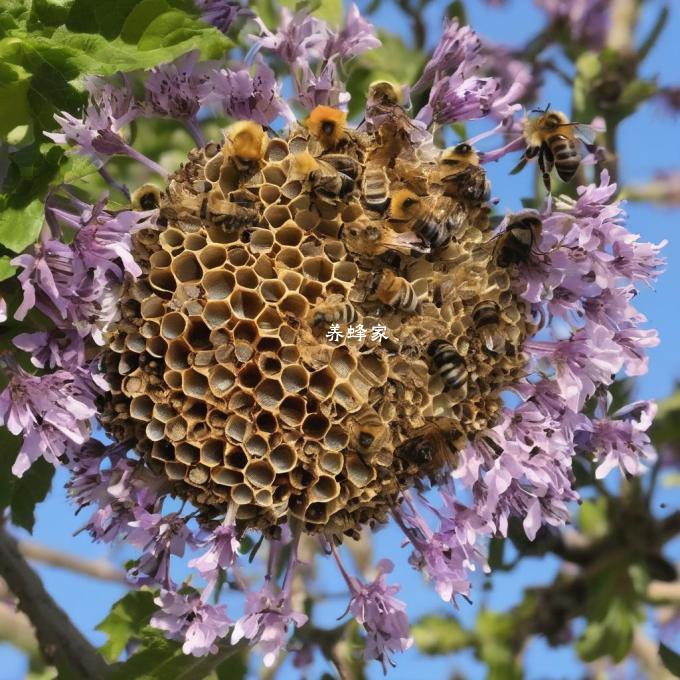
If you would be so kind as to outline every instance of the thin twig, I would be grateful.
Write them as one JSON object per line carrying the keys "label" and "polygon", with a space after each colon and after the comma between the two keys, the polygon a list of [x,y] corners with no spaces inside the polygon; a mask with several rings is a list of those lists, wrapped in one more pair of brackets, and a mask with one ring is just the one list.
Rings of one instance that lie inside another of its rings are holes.
{"label": "thin twig", "polygon": [[127,584],[125,572],[104,560],[87,560],[73,556],[34,542],[20,541],[18,545],[20,553],[27,559],[72,571],[103,580]]}
{"label": "thin twig", "polygon": [[40,579],[19,551],[17,541],[0,526],[0,574],[5,580],[10,590],[17,598],[19,607],[27,616],[34,627],[41,650],[47,661],[59,667],[67,667],[75,676],[84,680],[99,680],[106,677],[108,667],[103,659],[70,620],[67,615],[56,603],[45,589]]}

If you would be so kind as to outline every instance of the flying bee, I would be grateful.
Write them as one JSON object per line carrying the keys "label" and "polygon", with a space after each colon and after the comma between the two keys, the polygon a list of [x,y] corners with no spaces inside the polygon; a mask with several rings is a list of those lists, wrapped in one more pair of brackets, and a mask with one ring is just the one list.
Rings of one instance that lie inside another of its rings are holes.
{"label": "flying bee", "polygon": [[136,210],[144,211],[156,209],[160,206],[161,190],[153,184],[147,183],[138,188],[132,193],[131,200],[132,208]]}
{"label": "flying bee", "polygon": [[293,155],[293,176],[302,178],[308,184],[310,192],[317,197],[327,201],[337,202],[346,198],[355,190],[356,183],[351,177],[336,169],[332,164],[320,159],[315,158],[307,151]]}
{"label": "flying bee", "polygon": [[551,191],[551,172],[554,166],[561,180],[568,182],[574,177],[582,159],[579,147],[579,141],[591,152],[598,148],[594,145],[596,130],[592,127],[577,123],[572,123],[564,113],[559,111],[550,111],[549,104],[545,110],[534,110],[541,115],[525,119],[523,132],[527,147],[516,167],[512,170],[511,175],[519,172],[529,159],[537,157],[543,181],[547,191]]}
{"label": "flying bee", "polygon": [[411,283],[395,274],[387,268],[382,274],[378,282],[375,295],[384,305],[410,313],[414,313],[418,309],[419,303],[419,299]]}
{"label": "flying bee", "polygon": [[365,169],[361,184],[363,200],[369,209],[381,213],[386,209],[390,201],[389,191],[390,181],[383,165],[376,163],[369,163]]}
{"label": "flying bee", "polygon": [[445,195],[475,204],[488,200],[490,193],[490,184],[487,179],[485,171],[480,166],[479,156],[470,144],[462,143],[444,150],[439,159],[439,165],[446,174],[441,177],[441,182],[444,186]]}
{"label": "flying bee", "polygon": [[422,253],[428,253],[430,248],[424,247],[419,236],[412,232],[397,233],[382,222],[361,221],[354,221],[343,226],[340,235],[347,250],[351,253],[358,255],[378,256],[390,251],[395,251],[402,254],[408,255],[415,251]]}
{"label": "flying bee", "polygon": [[383,420],[373,408],[368,407],[363,409],[351,419],[349,426],[349,438],[350,447],[355,449],[362,457],[367,454],[371,454],[378,451],[389,443],[389,429]]}
{"label": "flying bee", "polygon": [[492,352],[498,352],[504,347],[504,341],[502,337],[498,332],[498,327],[500,323],[500,311],[497,303],[490,300],[483,300],[476,305],[472,312],[472,320],[487,349]]}
{"label": "flying bee", "polygon": [[464,360],[447,341],[440,339],[431,342],[427,349],[427,353],[430,357],[434,368],[434,372],[440,377],[445,384],[447,389],[455,390],[459,389],[465,385],[468,378],[468,374]]}
{"label": "flying bee", "polygon": [[336,148],[344,136],[347,117],[347,113],[338,109],[327,106],[319,105],[310,113],[305,123],[305,125],[309,131],[320,143],[327,150]]}
{"label": "flying bee", "polygon": [[534,213],[521,212],[511,216],[504,231],[499,234],[495,249],[497,264],[502,267],[506,267],[512,264],[519,264],[523,262],[527,262],[539,237],[542,226],[540,218]]}
{"label": "flying bee", "polygon": [[310,313],[310,318],[312,325],[317,326],[323,324],[352,324],[358,319],[358,315],[357,311],[353,305],[343,299],[341,295],[337,294],[332,294],[327,297],[325,301],[315,306]]}

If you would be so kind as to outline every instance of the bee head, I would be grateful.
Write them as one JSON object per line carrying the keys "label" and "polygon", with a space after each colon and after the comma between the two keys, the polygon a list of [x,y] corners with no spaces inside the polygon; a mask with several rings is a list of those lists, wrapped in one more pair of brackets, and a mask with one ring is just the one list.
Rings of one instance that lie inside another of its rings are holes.
{"label": "bee head", "polygon": [[359,433],[358,442],[359,446],[363,449],[368,449],[373,443],[375,439],[375,436],[368,432],[364,431]]}
{"label": "bee head", "polygon": [[140,187],[132,194],[131,199],[132,208],[135,210],[140,210],[145,211],[159,208],[161,192],[159,188],[152,184],[145,184]]}
{"label": "bee head", "polygon": [[390,205],[390,215],[393,219],[402,220],[408,220],[412,218],[417,208],[421,204],[421,199],[414,193],[407,189],[399,189],[392,194]]}
{"label": "bee head", "polygon": [[369,85],[368,92],[368,101],[377,104],[381,104],[387,106],[404,105],[404,93],[403,88],[390,81],[384,80],[375,81]]}
{"label": "bee head", "polygon": [[226,135],[226,141],[231,153],[238,158],[245,161],[252,161],[262,159],[267,142],[267,137],[262,126],[251,121],[240,121],[227,128]]}
{"label": "bee head", "polygon": [[318,138],[325,147],[332,147],[336,145],[341,137],[345,127],[347,116],[346,112],[328,106],[318,105],[310,114],[305,124],[307,128],[314,136]]}
{"label": "bee head", "polygon": [[453,147],[449,147],[443,151],[440,157],[440,162],[447,165],[455,165],[461,163],[479,165],[479,159],[478,155],[474,149],[470,144],[463,142]]}

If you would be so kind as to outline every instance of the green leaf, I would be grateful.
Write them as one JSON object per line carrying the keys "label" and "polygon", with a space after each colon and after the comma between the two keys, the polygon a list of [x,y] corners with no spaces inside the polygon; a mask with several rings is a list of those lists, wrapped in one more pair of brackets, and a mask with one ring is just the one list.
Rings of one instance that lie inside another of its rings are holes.
{"label": "green leaf", "polygon": [[428,655],[435,655],[448,654],[465,648],[473,643],[475,636],[462,627],[454,617],[429,615],[422,618],[412,626],[411,631],[416,645],[421,652]]}
{"label": "green leaf", "polygon": [[147,626],[152,615],[158,608],[153,602],[154,594],[149,591],[135,591],[128,593],[114,604],[106,618],[97,625],[96,629],[108,635],[108,641],[99,649],[109,661],[115,661],[120,655],[131,638],[138,637],[143,629]]}
{"label": "green leaf", "polygon": [[16,272],[16,268],[12,265],[10,263],[11,258],[8,256],[0,256],[0,281],[2,281],[12,277]]}
{"label": "green leaf", "polygon": [[664,6],[660,10],[656,20],[649,34],[642,43],[637,52],[637,58],[639,62],[643,61],[656,44],[666,25],[669,17],[669,10],[668,6]]}
{"label": "green leaf", "polygon": [[16,481],[16,477],[12,475],[11,469],[21,445],[21,438],[12,434],[4,427],[0,427],[0,511],[10,505],[12,500],[12,496]]}
{"label": "green leaf", "polygon": [[659,655],[665,667],[676,677],[680,677],[680,655],[661,642],[659,645]]}
{"label": "green leaf", "polygon": [[32,75],[20,65],[0,62],[0,137],[6,138],[12,130],[23,123],[28,119],[30,112],[28,97]]}
{"label": "green leaf", "polygon": [[245,653],[240,653],[226,661],[216,668],[215,672],[218,680],[245,680],[248,671],[247,656]]}
{"label": "green leaf", "polygon": [[464,4],[461,0],[453,0],[448,6],[446,12],[446,16],[450,19],[456,18],[462,26],[468,24],[467,13]]}
{"label": "green leaf", "polygon": [[14,524],[25,529],[31,534],[35,521],[34,511],[36,506],[45,499],[50,489],[55,470],[54,466],[40,457],[21,477],[14,482],[11,505],[11,519]]}
{"label": "green leaf", "polygon": [[23,209],[6,208],[0,211],[0,244],[8,249],[18,253],[22,251],[29,245],[35,242],[43,225],[44,211],[44,203],[39,200],[34,200]]}
{"label": "green leaf", "polygon": [[493,570],[499,569],[503,567],[505,540],[504,538],[492,537],[489,543],[488,560],[490,568]]}
{"label": "green leaf", "polygon": [[[110,680],[168,680],[196,680],[203,679],[216,668],[228,665],[240,651],[227,643],[223,643],[217,654],[204,657],[194,657],[183,653],[181,645],[174,641],[166,640],[158,630],[147,628],[142,635],[142,643],[136,652],[113,672]],[[241,657],[238,668],[243,661]]]}
{"label": "green leaf", "polygon": [[31,5],[31,12],[29,21],[29,25],[33,28],[37,24],[41,24],[46,27],[55,27],[63,24],[66,20],[74,0],[32,0]]}

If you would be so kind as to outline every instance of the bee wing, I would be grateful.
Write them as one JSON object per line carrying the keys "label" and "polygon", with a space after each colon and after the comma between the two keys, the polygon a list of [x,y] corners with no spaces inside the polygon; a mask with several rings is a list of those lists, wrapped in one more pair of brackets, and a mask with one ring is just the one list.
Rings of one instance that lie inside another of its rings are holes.
{"label": "bee wing", "polygon": [[524,168],[527,163],[527,155],[523,154],[516,166],[511,170],[509,174],[514,175],[519,173]]}
{"label": "bee wing", "polygon": [[584,144],[589,145],[594,145],[598,131],[593,127],[588,125],[580,124],[573,124],[573,129],[575,134]]}
{"label": "bee wing", "polygon": [[402,233],[397,233],[390,229],[385,229],[382,240],[384,244],[398,250],[404,250],[408,251],[412,249],[422,253],[426,253],[430,252],[430,248],[423,245],[421,238],[415,233],[411,231],[407,231]]}

